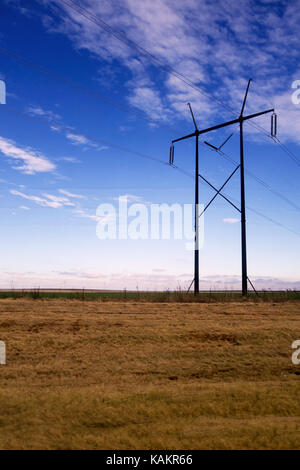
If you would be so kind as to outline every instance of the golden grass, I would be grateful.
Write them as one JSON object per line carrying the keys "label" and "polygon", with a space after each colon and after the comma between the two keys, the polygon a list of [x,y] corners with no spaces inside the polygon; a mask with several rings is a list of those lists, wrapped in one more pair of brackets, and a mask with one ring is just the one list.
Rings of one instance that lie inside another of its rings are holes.
{"label": "golden grass", "polygon": [[0,448],[8,449],[295,449],[300,447],[300,391],[299,382],[300,366],[291,364],[292,341],[300,338],[300,302],[270,303],[220,303],[200,304],[81,301],[75,300],[51,300],[1,299],[0,304],[0,339],[5,341],[7,346],[7,364],[0,366],[1,381],[0,392]]}

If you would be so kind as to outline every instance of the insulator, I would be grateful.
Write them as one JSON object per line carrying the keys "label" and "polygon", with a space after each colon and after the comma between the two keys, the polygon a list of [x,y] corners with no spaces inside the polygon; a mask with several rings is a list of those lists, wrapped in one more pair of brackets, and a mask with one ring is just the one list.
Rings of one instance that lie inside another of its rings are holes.
{"label": "insulator", "polygon": [[277,133],[277,117],[276,113],[273,113],[271,116],[271,135],[272,137],[276,137]]}

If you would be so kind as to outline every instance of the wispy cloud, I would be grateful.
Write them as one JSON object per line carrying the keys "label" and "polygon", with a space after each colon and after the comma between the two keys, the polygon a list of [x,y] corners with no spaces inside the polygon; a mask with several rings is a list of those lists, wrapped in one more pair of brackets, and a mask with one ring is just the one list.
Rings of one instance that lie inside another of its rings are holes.
{"label": "wispy cloud", "polygon": [[33,150],[29,148],[21,148],[12,140],[7,139],[3,137],[0,137],[0,152],[7,157],[11,158],[10,162],[13,168],[25,174],[31,175],[36,173],[43,172],[53,172],[56,167],[48,158],[41,153]]}
{"label": "wispy cloud", "polygon": [[[126,37],[154,54],[162,68],[155,68],[149,55],[126,45],[71,8],[57,0],[43,0],[47,7],[47,15],[44,19],[44,24],[48,31],[65,35],[70,39],[76,49],[89,51],[94,58],[98,58],[102,65],[102,82],[105,83],[105,69],[107,74],[108,87],[111,82],[111,64],[125,66],[129,77],[124,85],[127,90],[127,99],[130,104],[158,122],[168,119],[190,119],[186,106],[186,101],[192,101],[195,112],[206,122],[215,119],[216,109],[220,115],[229,113],[212,99],[211,95],[238,112],[247,78],[251,76],[254,80],[249,103],[260,103],[263,108],[271,102],[276,104],[281,116],[280,137],[299,142],[299,126],[290,126],[284,116],[284,112],[290,102],[290,83],[300,59],[300,50],[296,33],[300,20],[300,0],[275,2],[264,1],[258,2],[244,2],[241,10],[240,0],[201,1],[201,14],[199,14],[199,2],[194,0],[144,0],[140,2],[133,0],[116,1],[106,0],[83,0],[81,4],[119,31],[126,31]],[[202,90],[203,95],[171,73],[170,66]],[[85,144],[80,137],[72,135],[73,144]]]}
{"label": "wispy cloud", "polygon": [[240,221],[238,220],[240,219],[234,218],[224,218],[223,221],[225,223],[234,224]]}
{"label": "wispy cloud", "polygon": [[150,117],[153,121],[166,121],[170,116],[170,112],[167,107],[164,103],[164,99],[159,91],[152,87],[146,86],[136,86],[131,94],[128,99],[131,105],[141,110]]}
{"label": "wispy cloud", "polygon": [[74,157],[63,157],[59,158],[59,160],[68,162],[69,163],[80,163],[80,160]]}
{"label": "wispy cloud", "polygon": [[94,214],[90,214],[87,210],[83,209],[75,209],[77,210],[73,210],[73,212],[76,216],[84,218],[87,218],[94,221],[99,222],[104,220],[104,217],[101,217]]}
{"label": "wispy cloud", "polygon": [[108,148],[107,146],[100,146],[96,143],[85,136],[81,134],[77,134],[73,132],[66,132],[65,136],[73,145],[82,146],[85,148],[91,147],[97,149],[99,152]]}
{"label": "wispy cloud", "polygon": [[96,144],[92,142],[83,135],[69,132],[66,135],[67,139],[68,139],[75,145],[88,145],[94,147],[96,146]]}
{"label": "wispy cloud", "polygon": [[[73,127],[64,125],[61,116],[57,114],[50,110],[46,110],[39,106],[31,106],[27,108],[28,114],[39,117],[45,118],[49,124],[50,129],[54,132],[58,133],[62,133],[71,144],[75,146],[79,146],[83,147],[83,150],[90,148],[96,149],[98,151],[102,151],[108,149],[108,146],[104,145],[100,145],[88,137],[80,133],[76,132]],[[72,163],[78,163],[81,161],[73,157],[61,157],[56,159],[66,161]]]}
{"label": "wispy cloud", "polygon": [[131,194],[125,194],[114,198],[112,199],[116,201],[138,202],[142,202],[143,200],[144,199],[140,196],[135,195]]}
{"label": "wispy cloud", "polygon": [[55,208],[59,208],[65,206],[74,206],[74,204],[70,202],[67,198],[61,198],[54,195],[48,194],[43,194],[44,197],[37,196],[33,195],[29,195],[16,190],[10,190],[10,194],[21,197],[25,199],[33,202],[41,206]]}
{"label": "wispy cloud", "polygon": [[60,206],[66,205],[67,206],[74,206],[75,204],[70,201],[69,200],[68,198],[64,197],[62,197],[46,193],[43,193],[43,196],[57,204],[60,204]]}
{"label": "wispy cloud", "polygon": [[63,189],[59,189],[59,191],[60,193],[65,195],[71,198],[80,199],[85,199],[86,197],[86,196],[79,194],[72,193],[68,191]]}
{"label": "wispy cloud", "polygon": [[58,114],[50,110],[46,110],[39,106],[29,106],[27,109],[28,113],[32,115],[37,116],[45,117],[49,120],[60,120],[61,118],[62,117]]}

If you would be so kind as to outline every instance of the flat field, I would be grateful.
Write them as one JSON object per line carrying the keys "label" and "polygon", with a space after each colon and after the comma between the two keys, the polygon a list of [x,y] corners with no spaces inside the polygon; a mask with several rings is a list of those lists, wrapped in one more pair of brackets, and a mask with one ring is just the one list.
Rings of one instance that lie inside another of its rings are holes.
{"label": "flat field", "polygon": [[300,301],[180,303],[159,302],[52,299],[9,298],[0,300],[0,339],[6,342],[8,364],[0,366],[0,449],[300,449],[300,366],[292,363],[292,342],[300,338]]}

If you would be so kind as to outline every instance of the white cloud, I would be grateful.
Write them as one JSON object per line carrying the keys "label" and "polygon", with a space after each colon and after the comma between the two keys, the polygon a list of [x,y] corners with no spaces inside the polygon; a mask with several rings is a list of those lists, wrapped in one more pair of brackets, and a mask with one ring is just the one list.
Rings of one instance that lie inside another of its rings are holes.
{"label": "white cloud", "polygon": [[50,125],[50,129],[55,132],[60,132],[62,129],[62,127],[57,125],[52,125],[54,124]]}
{"label": "white cloud", "polygon": [[[90,145],[90,141],[83,135],[82,135],[69,132],[66,135],[67,139],[68,139],[75,145]],[[92,146],[95,146],[94,142],[93,144],[92,142]]]}
{"label": "white cloud", "polygon": [[[264,2],[243,2],[243,9],[239,0],[201,0],[201,11],[197,0],[144,0],[140,3],[135,0],[111,1],[82,0],[81,5],[116,29],[113,34],[133,41],[156,56],[162,68],[154,66],[157,62],[144,53],[126,45],[88,19],[58,0],[43,0],[47,7],[47,16],[43,22],[48,31],[65,35],[70,39],[77,50],[86,50],[101,61],[103,73],[108,69],[107,82],[111,82],[111,65],[126,67],[129,79],[124,84],[128,91],[127,98],[131,105],[142,111],[157,122],[173,119],[190,119],[186,106],[186,101],[192,101],[194,112],[206,120],[215,120],[216,110],[219,118],[228,113],[223,108],[170,73],[169,66],[184,75],[188,81],[200,86],[203,91],[239,111],[246,78],[253,76],[254,82],[249,99],[250,105],[258,102],[265,108],[271,100],[280,106],[278,98],[288,92],[295,66],[300,61],[300,48],[296,33],[300,20],[300,1],[288,2]],[[296,125],[289,127],[288,122],[297,120],[282,117],[280,137],[298,141],[299,131]],[[86,145],[81,136],[72,135],[73,144]],[[102,73],[102,83],[106,79]]]}
{"label": "white cloud", "polygon": [[13,168],[25,174],[30,174],[30,175],[41,172],[51,172],[55,170],[55,165],[47,158],[41,153],[28,148],[23,149],[23,148],[17,146],[15,142],[12,140],[7,139],[3,137],[0,137],[0,150],[5,156],[17,161],[16,164],[11,165]]}
{"label": "white cloud", "polygon": [[83,218],[87,218],[97,222],[102,221],[103,221],[104,217],[100,217],[93,214],[88,213],[86,210],[82,209],[75,209],[77,210],[73,210],[73,213],[78,216]]}
{"label": "white cloud", "polygon": [[74,204],[70,202],[67,198],[60,198],[53,195],[47,194],[43,194],[44,198],[39,197],[41,196],[28,195],[16,190],[10,190],[10,193],[16,196],[18,196],[24,198],[24,199],[32,201],[37,204],[45,207],[58,208],[64,206],[70,206],[70,205],[74,206]]}
{"label": "white cloud", "polygon": [[[29,114],[36,116],[40,116],[48,118],[50,120],[60,120],[61,118],[62,117],[58,114],[57,114],[50,110],[44,110],[42,107],[38,106],[29,106],[27,110]],[[56,127],[54,126],[53,126],[54,128]]]}
{"label": "white cloud", "polygon": [[163,121],[167,120],[169,113],[166,106],[163,104],[163,100],[158,91],[150,87],[142,87],[138,86],[134,88],[132,95],[129,98],[129,102],[135,107],[144,111],[149,117],[155,121]]}
{"label": "white cloud", "polygon": [[71,202],[70,202],[68,198],[62,197],[57,196],[45,193],[42,195],[51,201],[52,201],[61,205],[71,206],[75,206],[75,204]]}
{"label": "white cloud", "polygon": [[20,209],[28,211],[26,210],[30,210],[30,208],[24,205],[22,205],[18,207],[20,208]]}
{"label": "white cloud", "polygon": [[59,191],[60,193],[65,195],[71,198],[81,199],[85,199],[86,197],[86,196],[78,194],[72,193],[68,191],[61,189],[59,189]]}
{"label": "white cloud", "polygon": [[240,221],[239,219],[235,218],[224,218],[223,221],[225,223],[234,224]]}
{"label": "white cloud", "polygon": [[65,161],[71,163],[80,163],[80,160],[74,157],[61,157],[60,160]]}
{"label": "white cloud", "polygon": [[108,148],[107,146],[100,146],[85,136],[81,134],[77,134],[73,132],[66,132],[66,135],[65,133],[67,139],[70,140],[73,145],[78,145],[83,146],[86,148],[91,147],[97,149],[99,152]]}

